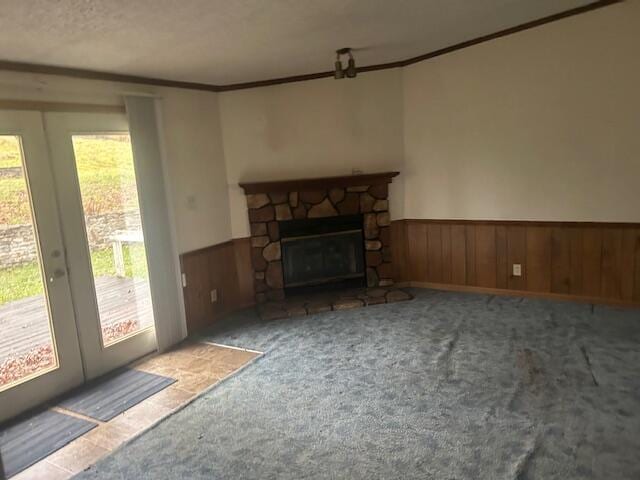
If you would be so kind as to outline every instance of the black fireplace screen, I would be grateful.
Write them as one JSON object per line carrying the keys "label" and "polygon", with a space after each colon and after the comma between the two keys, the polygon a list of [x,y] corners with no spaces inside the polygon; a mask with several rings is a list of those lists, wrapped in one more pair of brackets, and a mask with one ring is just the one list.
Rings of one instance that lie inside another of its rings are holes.
{"label": "black fireplace screen", "polygon": [[285,289],[289,292],[315,286],[325,286],[331,284],[356,286],[363,285],[365,277],[365,268],[362,225],[362,216],[356,216],[283,222],[281,223],[283,268]]}

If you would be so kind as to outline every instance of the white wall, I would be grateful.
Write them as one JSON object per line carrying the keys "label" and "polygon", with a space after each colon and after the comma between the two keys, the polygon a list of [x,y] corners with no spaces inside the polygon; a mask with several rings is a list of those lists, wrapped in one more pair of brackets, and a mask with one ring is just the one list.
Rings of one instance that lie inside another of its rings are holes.
{"label": "white wall", "polygon": [[223,242],[231,238],[225,164],[223,154],[217,94],[198,91],[69,78],[58,76],[8,72],[0,72],[0,100],[18,100],[68,102],[113,105],[123,105],[122,94],[127,93],[156,95],[161,98],[165,148],[167,158],[170,195],[177,233],[178,248],[181,253]]}
{"label": "white wall", "polygon": [[222,145],[222,138],[217,94],[174,89],[169,92],[163,90],[163,119],[166,150],[170,165],[171,187],[181,253],[224,242],[231,239],[231,228],[229,202],[226,191],[227,176]]}
{"label": "white wall", "polygon": [[502,219],[640,222],[640,3],[634,0],[563,20],[416,64],[403,69],[406,218]]}
{"label": "white wall", "polygon": [[[332,78],[224,93],[220,97],[224,151],[227,168],[233,238],[249,236],[245,196],[238,183],[244,181],[262,181],[351,174],[354,168],[370,173],[401,169],[403,153],[402,116],[402,77],[399,69],[359,75],[354,79],[336,81]],[[390,197],[392,216],[400,218],[403,204],[402,176],[394,178]]]}

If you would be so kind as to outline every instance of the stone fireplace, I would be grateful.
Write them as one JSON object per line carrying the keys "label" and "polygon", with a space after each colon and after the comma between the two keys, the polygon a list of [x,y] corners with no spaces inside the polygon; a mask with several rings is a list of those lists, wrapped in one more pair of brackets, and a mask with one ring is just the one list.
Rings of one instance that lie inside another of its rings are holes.
{"label": "stone fireplace", "polygon": [[[240,183],[246,194],[251,234],[252,262],[257,303],[283,300],[286,294],[298,291],[299,287],[316,287],[344,284],[350,286],[383,287],[393,285],[391,257],[389,202],[388,185],[399,172],[274,182]],[[283,258],[287,263],[283,267]]]}

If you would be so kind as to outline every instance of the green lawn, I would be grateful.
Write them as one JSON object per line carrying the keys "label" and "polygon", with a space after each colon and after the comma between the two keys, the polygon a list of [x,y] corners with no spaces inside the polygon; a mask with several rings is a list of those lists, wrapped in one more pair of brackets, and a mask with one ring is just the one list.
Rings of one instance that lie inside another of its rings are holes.
{"label": "green lawn", "polygon": [[[130,142],[128,136],[115,135],[105,136],[96,136],[74,136],[73,142],[79,182],[81,189],[83,205],[86,215],[92,215],[139,208],[135,183],[135,175]],[[11,225],[31,223],[31,213],[24,176],[16,178],[0,177],[0,224]],[[0,136],[0,168],[13,168],[22,166],[20,144],[15,136]]]}
{"label": "green lawn", "polygon": [[[0,305],[42,293],[42,281],[36,261],[16,267],[0,270]],[[142,245],[123,246],[126,276],[130,278],[148,278],[144,249]],[[112,248],[92,251],[92,263],[94,276],[115,276]]]}
{"label": "green lawn", "polygon": [[21,161],[20,146],[16,136],[0,136],[0,168],[21,167]]}
{"label": "green lawn", "polygon": [[[25,181],[23,177],[0,177],[0,224],[22,224],[30,222],[30,209]],[[0,136],[0,169],[14,169],[22,167],[21,156],[21,148],[17,138],[13,136]]]}
{"label": "green lawn", "polygon": [[73,142],[79,180],[85,214],[90,215],[119,211],[138,210],[138,201],[135,180],[135,174],[131,147],[128,136],[74,136]]}

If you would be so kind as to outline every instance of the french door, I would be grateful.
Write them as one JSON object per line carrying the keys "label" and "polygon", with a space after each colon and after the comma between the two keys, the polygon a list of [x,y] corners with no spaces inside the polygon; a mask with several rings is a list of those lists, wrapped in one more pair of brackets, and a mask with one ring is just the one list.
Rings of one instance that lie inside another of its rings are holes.
{"label": "french door", "polygon": [[3,235],[1,259],[0,308],[0,419],[1,421],[82,383],[84,376],[71,292],[67,274],[65,251],[46,139],[41,115],[33,112],[4,112],[0,113],[0,192],[2,196],[0,220]]}
{"label": "french door", "polygon": [[51,113],[0,110],[0,422],[86,381],[127,363],[156,349],[154,322],[142,221],[140,214],[136,174],[126,116],[122,114]]}
{"label": "french door", "polygon": [[61,220],[67,251],[67,263],[77,319],[77,328],[86,376],[91,379],[156,349],[156,345],[149,279],[133,157],[125,114],[47,113],[44,118],[58,196]]}

